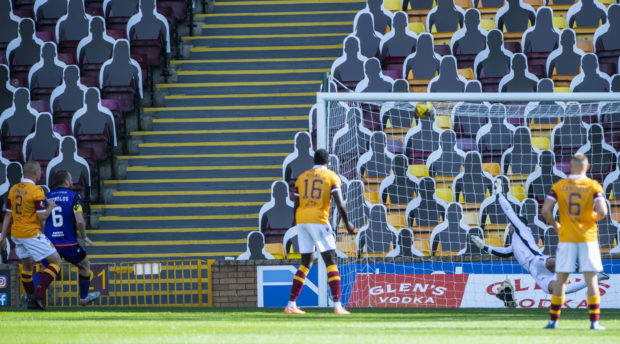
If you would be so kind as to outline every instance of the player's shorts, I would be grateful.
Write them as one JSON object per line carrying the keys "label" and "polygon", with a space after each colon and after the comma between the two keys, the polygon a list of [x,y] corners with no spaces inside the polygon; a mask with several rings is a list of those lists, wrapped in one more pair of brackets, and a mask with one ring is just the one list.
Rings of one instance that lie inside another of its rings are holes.
{"label": "player's shorts", "polygon": [[314,247],[316,246],[319,252],[323,252],[336,249],[336,245],[335,236],[331,227],[329,224],[323,224],[304,223],[300,224],[297,224],[298,232],[298,238],[299,250],[301,254],[314,253]]}
{"label": "player's shorts", "polygon": [[74,245],[68,246],[57,246],[56,249],[61,257],[66,261],[74,265],[76,265],[83,261],[86,258],[87,254],[83,247],[78,244]]}
{"label": "player's shorts", "polygon": [[46,236],[42,234],[35,236],[37,237],[24,239],[11,237],[15,244],[15,249],[17,256],[21,259],[31,258],[35,261],[40,261],[48,257],[56,252],[56,250],[52,244]]}
{"label": "player's shorts", "polygon": [[539,287],[547,294],[549,294],[549,283],[558,279],[555,273],[550,271],[546,268],[546,260],[550,257],[546,256],[537,256],[530,262],[529,269],[530,274],[534,279]]}
{"label": "player's shorts", "polygon": [[556,272],[561,272],[568,273],[575,272],[577,262],[579,263],[579,272],[599,272],[603,270],[599,246],[597,242],[584,242],[580,243],[564,242],[560,242],[557,247],[556,268]]}

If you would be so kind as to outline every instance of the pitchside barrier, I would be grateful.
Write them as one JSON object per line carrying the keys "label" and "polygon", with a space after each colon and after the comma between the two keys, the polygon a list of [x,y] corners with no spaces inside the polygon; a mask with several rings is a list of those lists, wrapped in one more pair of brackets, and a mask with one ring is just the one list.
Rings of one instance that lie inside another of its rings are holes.
{"label": "pitchside barrier", "polygon": [[[97,291],[101,293],[101,297],[91,305],[96,306],[212,306],[212,283],[211,266],[215,260],[172,260],[167,261],[108,263],[101,263],[91,264],[91,279],[90,292]],[[68,263],[63,263],[59,274],[48,290],[46,301],[48,306],[78,306],[79,295],[78,286],[78,268]],[[35,285],[38,281],[38,275],[34,274]],[[24,287],[20,285],[20,295]],[[38,264],[36,270],[41,269]]]}

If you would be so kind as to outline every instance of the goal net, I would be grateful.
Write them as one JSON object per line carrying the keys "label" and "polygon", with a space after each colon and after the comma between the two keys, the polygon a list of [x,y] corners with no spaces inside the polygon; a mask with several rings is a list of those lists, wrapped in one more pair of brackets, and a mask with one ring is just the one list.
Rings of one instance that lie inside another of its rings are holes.
{"label": "goal net", "polygon": [[[341,176],[349,219],[359,231],[356,236],[348,235],[336,211],[332,215],[332,224],[337,234],[344,303],[351,307],[501,307],[505,304],[495,296],[505,279],[513,286],[518,307],[549,307],[550,297],[531,275],[512,257],[502,257],[489,254],[474,244],[472,237],[480,237],[487,245],[503,248],[511,246],[509,221],[499,203],[501,193],[515,212],[528,226],[541,255],[554,256],[559,237],[540,215],[542,204],[553,183],[569,174],[569,158],[576,152],[583,152],[590,160],[589,176],[603,184],[611,215],[599,222],[599,240],[605,271],[611,275],[611,280],[601,282],[602,307],[620,307],[615,274],[620,268],[618,240],[620,233],[617,199],[620,195],[620,172],[618,154],[620,147],[620,94],[580,93],[499,94],[467,93],[463,94],[379,93],[318,93],[316,112],[316,145],[330,151],[330,167]],[[568,296],[569,307],[587,307],[585,289]],[[571,283],[578,283],[581,275],[571,275]]]}

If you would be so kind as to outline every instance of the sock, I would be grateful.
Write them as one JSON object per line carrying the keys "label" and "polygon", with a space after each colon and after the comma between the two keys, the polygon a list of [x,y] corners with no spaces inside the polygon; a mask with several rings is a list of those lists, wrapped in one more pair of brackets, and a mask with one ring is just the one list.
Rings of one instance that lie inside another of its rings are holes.
{"label": "sock", "polygon": [[594,322],[598,322],[599,321],[600,313],[600,296],[601,295],[597,294],[596,295],[587,297],[589,314],[590,318],[590,321]]}
{"label": "sock", "polygon": [[32,276],[33,276],[32,271],[22,271],[21,274],[21,278],[22,284],[26,293],[30,296],[34,293],[34,284]]}
{"label": "sock", "polygon": [[296,301],[296,300],[300,293],[303,287],[307,273],[310,272],[308,268],[302,265],[301,264],[297,272],[294,277],[291,291],[289,301]]}
{"label": "sock", "polygon": [[575,292],[583,289],[586,288],[586,282],[582,280],[583,281],[576,282],[572,282],[565,287],[565,294],[567,294]]}
{"label": "sock", "polygon": [[328,279],[328,283],[331,291],[334,303],[340,303],[340,295],[341,285],[340,276],[336,265],[327,266]]}
{"label": "sock", "polygon": [[51,264],[41,273],[39,284],[35,292],[36,298],[43,298],[47,289],[51,283],[55,278],[60,269],[59,265]]}
{"label": "sock", "polygon": [[561,310],[561,308],[564,302],[564,296],[560,297],[553,295],[552,296],[551,300],[550,313],[550,320],[553,321],[558,321],[560,316]]}
{"label": "sock", "polygon": [[79,295],[80,299],[85,299],[88,295],[90,284],[90,276],[85,277],[79,276],[79,283],[78,281],[79,289]]}

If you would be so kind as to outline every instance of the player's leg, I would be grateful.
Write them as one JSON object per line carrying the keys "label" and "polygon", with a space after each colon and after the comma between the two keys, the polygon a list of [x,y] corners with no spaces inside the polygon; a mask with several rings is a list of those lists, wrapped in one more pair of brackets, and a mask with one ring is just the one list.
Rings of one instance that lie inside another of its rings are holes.
{"label": "player's leg", "polygon": [[53,252],[45,258],[49,264],[41,273],[39,283],[34,293],[34,296],[30,299],[34,300],[40,309],[45,310],[45,304],[44,300],[46,292],[49,286],[53,281],[56,277],[60,270],[61,263],[61,259],[57,252],[54,249]]}
{"label": "player's leg", "polygon": [[305,282],[305,279],[311,267],[312,263],[313,253],[301,253],[301,263],[294,277],[288,304],[285,309],[285,313],[298,314],[304,314],[305,312],[299,309],[296,304],[296,300],[301,292],[302,289]]}
{"label": "player's leg", "polygon": [[336,255],[335,250],[328,250],[321,253],[323,259],[327,268],[327,272],[328,282],[332,296],[334,304],[334,310],[335,314],[351,314],[341,305],[341,284],[340,275],[337,267],[336,260]]}
{"label": "player's leg", "polygon": [[555,268],[557,276],[556,282],[553,287],[550,309],[550,319],[548,324],[545,328],[551,329],[556,328],[560,317],[562,306],[564,302],[565,292],[565,287],[570,273],[574,272],[578,254],[578,248],[575,243],[559,242],[557,249],[557,256],[555,260]]}
{"label": "player's leg", "polygon": [[78,268],[78,273],[79,283],[78,281],[79,289],[79,303],[84,306],[99,298],[101,292],[89,292],[91,275],[90,264],[89,260],[86,256],[83,260],[76,265]]}
{"label": "player's leg", "polygon": [[34,263],[33,258],[30,257],[22,259],[21,260],[22,269],[21,274],[21,278],[24,289],[27,296],[26,303],[30,298],[34,293],[35,289],[33,279],[33,271]]}
{"label": "player's leg", "polygon": [[583,273],[585,281],[587,285],[587,295],[589,314],[591,325],[590,329],[599,330],[604,330],[605,328],[599,324],[600,312],[600,295],[597,275],[602,269],[602,264],[598,242],[586,242],[584,243],[579,243],[579,253],[580,271]]}

